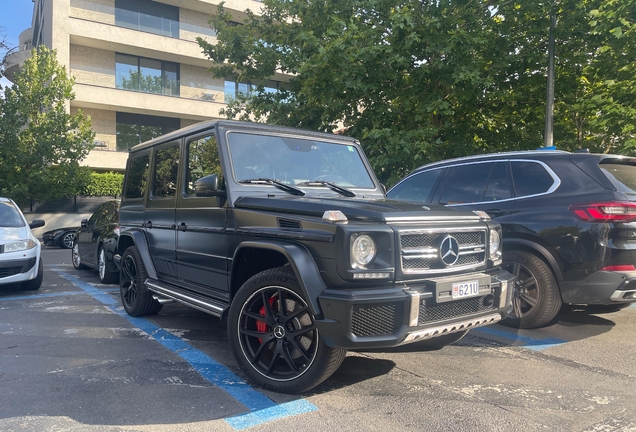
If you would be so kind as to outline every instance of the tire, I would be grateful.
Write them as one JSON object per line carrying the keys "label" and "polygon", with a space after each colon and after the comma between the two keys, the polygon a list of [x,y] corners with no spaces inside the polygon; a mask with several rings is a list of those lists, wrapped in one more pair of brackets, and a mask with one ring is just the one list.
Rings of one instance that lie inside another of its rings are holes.
{"label": "tire", "polygon": [[466,331],[461,331],[425,340],[420,342],[416,342],[415,346],[424,350],[438,350],[446,346],[457,342],[463,338],[468,332],[468,330],[464,330]]}
{"label": "tire", "polygon": [[147,273],[140,256],[139,252],[135,246],[131,246],[123,253],[120,274],[120,291],[122,303],[124,308],[129,315],[137,317],[157,314],[161,309],[163,305],[154,299],[151,293],[145,286],[145,281],[148,277]]}
{"label": "tire", "polygon": [[73,232],[68,232],[64,234],[60,240],[60,247],[64,249],[72,249],[74,242],[75,237],[75,233]]}
{"label": "tire", "polygon": [[513,310],[510,316],[501,323],[511,327],[526,329],[547,326],[557,315],[562,305],[560,294],[556,280],[550,268],[539,258],[531,253],[520,251],[504,252],[503,267],[516,277],[513,293]]}
{"label": "tire", "polygon": [[238,291],[231,303],[228,320],[229,344],[237,361],[249,378],[263,388],[282,393],[298,393],[306,391],[321,383],[335,372],[346,356],[346,350],[328,347],[321,339],[314,323],[314,318],[310,313],[306,302],[303,298],[295,275],[291,267],[280,267],[261,272],[249,279]]}
{"label": "tire", "polygon": [[119,274],[112,271],[112,264],[107,261],[104,248],[100,245],[98,252],[98,270],[100,282],[103,284],[114,284],[118,282],[118,278]]}
{"label": "tire", "polygon": [[89,268],[85,265],[81,263],[81,257],[79,251],[79,246],[77,241],[74,241],[71,253],[72,255],[72,262],[75,269],[80,270],[84,270]]}
{"label": "tire", "polygon": [[21,284],[22,289],[27,290],[34,291],[39,290],[43,281],[43,268],[42,259],[40,258],[38,266],[38,270],[37,274],[35,278],[31,280],[23,282]]}

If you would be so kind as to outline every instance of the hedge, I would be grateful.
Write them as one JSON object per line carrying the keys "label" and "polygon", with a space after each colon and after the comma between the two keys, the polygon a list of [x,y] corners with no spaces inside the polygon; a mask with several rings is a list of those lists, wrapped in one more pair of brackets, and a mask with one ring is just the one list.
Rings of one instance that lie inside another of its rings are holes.
{"label": "hedge", "polygon": [[112,172],[100,173],[92,172],[89,184],[81,191],[81,195],[92,196],[120,196],[122,192],[124,174]]}

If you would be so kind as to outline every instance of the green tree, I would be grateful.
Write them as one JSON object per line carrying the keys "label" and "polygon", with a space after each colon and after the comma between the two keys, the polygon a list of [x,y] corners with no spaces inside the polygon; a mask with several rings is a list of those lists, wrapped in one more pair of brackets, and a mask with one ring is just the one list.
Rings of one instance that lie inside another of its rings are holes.
{"label": "green tree", "polygon": [[0,194],[23,202],[27,199],[34,198],[41,201],[58,198],[78,193],[89,181],[90,169],[79,166],[79,161],[86,157],[92,147],[94,136],[89,118],[85,118],[81,112],[71,116],[67,111],[68,103],[75,97],[72,91],[73,79],[68,77],[66,69],[57,62],[55,52],[42,46],[32,51],[29,59],[25,61],[12,86],[4,90],[4,97],[0,102]]}
{"label": "green tree", "polygon": [[[586,147],[599,152],[633,151],[636,101],[636,38],[634,30],[636,0],[552,0],[532,2],[517,0],[503,2],[456,0],[369,0],[263,0],[263,15],[257,16],[247,10],[247,19],[240,25],[221,7],[210,23],[219,36],[217,45],[198,40],[206,55],[215,62],[214,75],[255,85],[250,94],[237,94],[224,111],[227,117],[329,131],[338,129],[361,140],[379,177],[390,184],[417,165],[443,158],[494,151],[532,149],[543,146],[545,111],[548,36],[551,14],[557,17],[556,101],[554,134],[557,147],[570,150]],[[262,84],[280,72],[290,77],[278,93],[267,92]]]}
{"label": "green tree", "polygon": [[526,149],[542,146],[545,115],[545,105],[549,16],[554,15],[557,19],[555,35],[556,43],[556,64],[554,138],[557,147],[568,150],[587,148],[596,152],[631,152],[634,146],[634,127],[636,123],[636,54],[634,50],[636,39],[633,29],[636,11],[635,0],[556,0],[544,2],[527,2],[519,0],[504,3],[496,11],[493,30],[494,40],[485,56],[499,62],[491,86],[484,93],[483,101],[472,114],[475,124],[480,126],[475,135],[494,149]]}
{"label": "green tree", "polygon": [[[490,60],[482,56],[488,46],[493,17],[487,1],[433,1],[407,0],[397,3],[392,0],[340,0],[300,1],[263,0],[263,15],[257,16],[248,11],[244,25],[237,26],[222,7],[211,22],[218,34],[218,42],[215,46],[198,39],[204,51],[217,65],[212,71],[216,77],[233,77],[242,82],[252,82],[256,87],[249,97],[238,95],[225,111],[227,116],[328,131],[339,129],[361,140],[376,172],[383,181],[393,182],[415,166],[449,155],[446,133],[464,126],[453,121],[458,108],[477,105],[489,80]],[[278,69],[291,77],[278,93],[266,92],[262,83],[274,76]],[[471,152],[481,151],[472,139],[465,144]]]}

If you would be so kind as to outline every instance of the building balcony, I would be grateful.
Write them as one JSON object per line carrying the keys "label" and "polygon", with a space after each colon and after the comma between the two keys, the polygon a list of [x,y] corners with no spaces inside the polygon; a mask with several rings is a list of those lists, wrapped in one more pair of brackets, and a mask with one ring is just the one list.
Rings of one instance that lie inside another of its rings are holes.
{"label": "building balcony", "polygon": [[179,97],[154,94],[77,83],[74,85],[75,99],[71,103],[71,107],[90,108],[111,111],[115,111],[202,121],[220,117],[219,110],[225,107],[225,103]]}
{"label": "building balcony", "polygon": [[20,33],[18,50],[11,53],[7,56],[6,61],[4,74],[8,80],[15,83],[15,74],[20,71],[22,64],[31,56],[32,43],[31,45],[32,28],[28,28]]}

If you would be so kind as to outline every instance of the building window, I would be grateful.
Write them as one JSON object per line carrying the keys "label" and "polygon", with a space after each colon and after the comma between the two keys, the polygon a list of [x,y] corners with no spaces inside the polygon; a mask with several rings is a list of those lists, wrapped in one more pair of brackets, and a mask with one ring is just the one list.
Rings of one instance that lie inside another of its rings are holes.
{"label": "building window", "polygon": [[180,92],[179,71],[179,65],[175,63],[116,53],[116,87],[122,89],[143,92],[175,96],[179,96]]}
{"label": "building window", "polygon": [[116,115],[116,147],[118,151],[126,151],[135,145],[149,140],[180,128],[180,120],[176,118],[161,117],[118,112]]}
{"label": "building window", "polygon": [[115,0],[115,24],[122,27],[178,38],[179,36],[179,8],[148,0]]}
{"label": "building window", "polygon": [[[256,90],[256,85],[248,83],[229,80],[225,80],[225,103],[235,99],[239,93],[245,96],[249,96],[249,94]],[[271,93],[275,93],[279,91],[280,82],[276,81],[267,81],[264,88],[266,92]]]}

